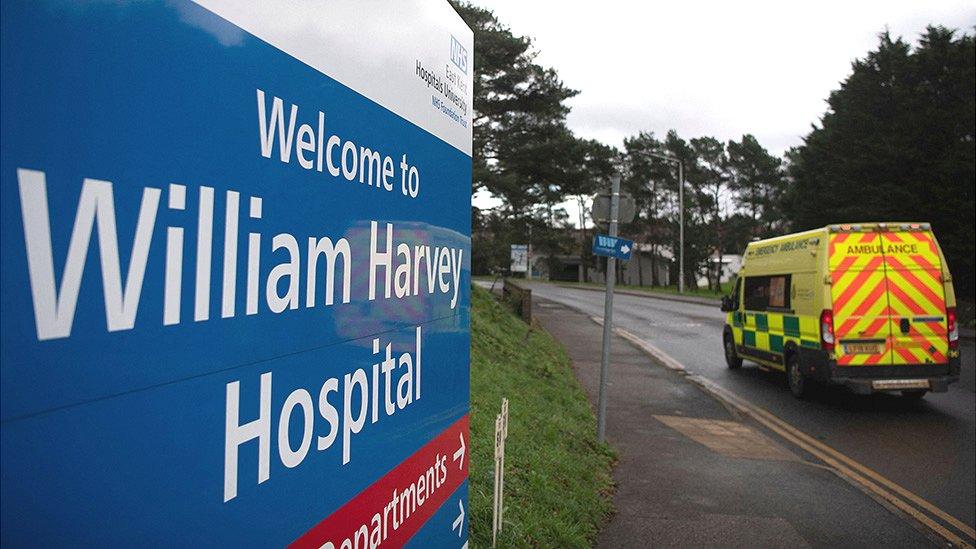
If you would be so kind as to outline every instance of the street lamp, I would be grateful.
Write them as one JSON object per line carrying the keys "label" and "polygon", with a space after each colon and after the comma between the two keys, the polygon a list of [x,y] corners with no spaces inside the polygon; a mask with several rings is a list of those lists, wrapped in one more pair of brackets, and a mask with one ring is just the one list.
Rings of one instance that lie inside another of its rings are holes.
{"label": "street lamp", "polygon": [[683,172],[683,162],[679,159],[672,156],[663,154],[650,152],[649,155],[669,162],[673,162],[678,165],[679,173],[679,276],[678,285],[679,293],[684,293],[684,217],[683,194],[684,183]]}

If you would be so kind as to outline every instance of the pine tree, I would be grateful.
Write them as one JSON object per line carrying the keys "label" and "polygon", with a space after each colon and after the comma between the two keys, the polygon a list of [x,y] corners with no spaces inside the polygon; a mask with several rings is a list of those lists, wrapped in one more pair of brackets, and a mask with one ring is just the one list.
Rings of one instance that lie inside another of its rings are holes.
{"label": "pine tree", "polygon": [[828,99],[829,108],[818,127],[814,127],[802,145],[789,153],[791,184],[784,205],[798,230],[839,222],[862,221],[930,221],[946,255],[958,295],[970,298],[974,296],[974,189],[976,185],[976,152],[974,148],[976,69],[973,37],[938,27],[928,27],[915,49],[899,38],[894,40],[887,32],[880,34],[878,48],[854,63],[852,73]]}

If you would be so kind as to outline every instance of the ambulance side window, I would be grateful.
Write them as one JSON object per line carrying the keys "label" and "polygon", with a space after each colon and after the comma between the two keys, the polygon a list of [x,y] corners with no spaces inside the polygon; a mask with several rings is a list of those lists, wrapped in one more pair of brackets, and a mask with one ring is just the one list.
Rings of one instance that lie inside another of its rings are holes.
{"label": "ambulance side window", "polygon": [[769,289],[768,277],[749,277],[745,279],[744,309],[752,311],[765,311],[769,302],[768,287]]}
{"label": "ambulance side window", "polygon": [[791,275],[771,276],[769,282],[769,301],[768,308],[781,309],[790,309],[790,289]]}
{"label": "ambulance side window", "polygon": [[772,309],[789,309],[791,298],[789,290],[792,275],[775,275],[773,276],[747,277],[745,281],[744,295],[745,299],[744,308],[751,311],[766,311]]}
{"label": "ambulance side window", "polygon": [[736,279],[731,296],[731,300],[733,304],[734,310],[739,310],[740,306],[740,298],[742,283],[743,279],[740,277]]}

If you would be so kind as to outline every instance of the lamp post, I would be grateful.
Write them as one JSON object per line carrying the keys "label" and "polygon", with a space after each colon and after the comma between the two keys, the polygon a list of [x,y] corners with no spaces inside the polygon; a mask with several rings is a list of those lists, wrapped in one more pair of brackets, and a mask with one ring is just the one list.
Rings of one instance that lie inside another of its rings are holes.
{"label": "lamp post", "polygon": [[661,154],[652,152],[647,154],[654,157],[677,164],[679,171],[679,272],[678,287],[679,293],[684,293],[684,217],[683,194],[684,183],[683,172],[683,161],[670,155]]}

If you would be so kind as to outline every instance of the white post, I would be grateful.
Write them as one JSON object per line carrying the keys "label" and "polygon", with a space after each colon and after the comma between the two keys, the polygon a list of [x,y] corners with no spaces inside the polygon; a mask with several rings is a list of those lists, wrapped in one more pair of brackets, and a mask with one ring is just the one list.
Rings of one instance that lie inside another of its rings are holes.
{"label": "white post", "polygon": [[496,416],[495,429],[494,465],[493,519],[492,532],[492,547],[496,547],[497,535],[503,529],[503,513],[504,507],[503,503],[504,473],[505,442],[507,438],[508,426],[509,404],[507,398],[502,398],[502,412]]}
{"label": "white post", "polygon": [[492,547],[495,547],[497,540],[497,534],[499,530],[499,526],[500,480],[500,454],[502,435],[502,421],[501,414],[496,416],[495,427],[494,462],[493,512],[492,537]]}
{"label": "white post", "polygon": [[502,423],[500,459],[500,470],[498,516],[498,531],[503,530],[504,500],[503,496],[504,492],[505,450],[508,428],[508,399],[503,397],[502,406],[502,414],[501,412]]}

